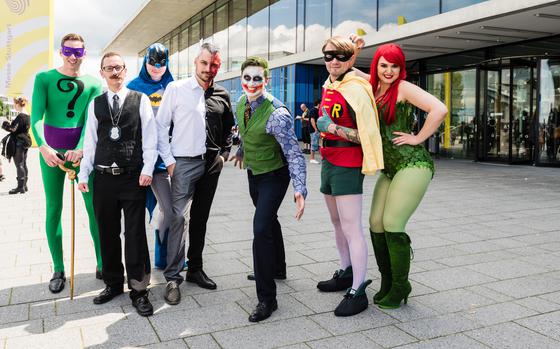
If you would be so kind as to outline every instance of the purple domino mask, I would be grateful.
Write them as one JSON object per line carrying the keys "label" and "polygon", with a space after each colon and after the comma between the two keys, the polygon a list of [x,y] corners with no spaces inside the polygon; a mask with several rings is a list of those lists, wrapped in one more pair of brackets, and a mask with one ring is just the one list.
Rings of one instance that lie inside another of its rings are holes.
{"label": "purple domino mask", "polygon": [[74,48],[66,46],[63,45],[61,48],[61,52],[64,56],[69,57],[73,55],[77,58],[80,58],[84,56],[85,52],[85,48]]}

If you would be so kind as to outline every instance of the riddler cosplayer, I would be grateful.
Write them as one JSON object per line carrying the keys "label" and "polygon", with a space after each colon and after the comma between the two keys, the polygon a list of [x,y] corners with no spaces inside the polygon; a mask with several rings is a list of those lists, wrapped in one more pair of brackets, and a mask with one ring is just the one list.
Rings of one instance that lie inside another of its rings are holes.
{"label": "riddler cosplayer", "polygon": [[[90,101],[102,92],[101,81],[91,76],[80,74],[80,67],[85,55],[84,39],[78,34],[67,34],[61,41],[60,55],[64,64],[59,68],[39,73],[35,79],[32,100],[31,122],[33,134],[41,152],[40,163],[46,201],[46,234],[54,266],[54,273],[49,285],[49,290],[54,293],[62,292],[66,280],[64,272],[61,218],[65,180],[65,172],[58,168],[58,164],[79,171],[79,167],[73,167],[72,163],[78,163],[82,156],[82,151],[87,107]],[[92,191],[82,194],[89,219],[89,227],[94,246],[97,263],[96,278],[101,279],[102,261],[100,251],[98,228],[95,218],[92,201]],[[65,155],[63,160],[58,157],[57,153]],[[91,177],[89,187],[92,188]]]}

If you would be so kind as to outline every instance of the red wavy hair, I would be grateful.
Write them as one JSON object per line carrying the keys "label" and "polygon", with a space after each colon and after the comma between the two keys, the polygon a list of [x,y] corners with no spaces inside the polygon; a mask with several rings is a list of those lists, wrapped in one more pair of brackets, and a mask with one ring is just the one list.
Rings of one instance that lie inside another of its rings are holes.
{"label": "red wavy hair", "polygon": [[377,68],[379,60],[382,57],[392,64],[398,65],[401,69],[398,78],[393,82],[384,95],[380,96],[376,102],[379,109],[386,106],[383,116],[387,124],[391,124],[395,119],[395,115],[396,103],[398,95],[398,86],[402,80],[406,79],[407,74],[405,57],[404,53],[399,45],[391,43],[379,46],[376,51],[372,60],[370,68],[370,81],[374,95],[379,86],[379,80]]}

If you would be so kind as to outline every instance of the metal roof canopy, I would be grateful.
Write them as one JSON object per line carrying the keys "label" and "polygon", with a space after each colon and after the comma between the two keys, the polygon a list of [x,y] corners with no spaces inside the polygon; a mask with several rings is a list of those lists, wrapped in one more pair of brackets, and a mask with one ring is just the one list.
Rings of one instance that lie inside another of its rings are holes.
{"label": "metal roof canopy", "polygon": [[119,31],[103,50],[104,52],[111,51],[116,51],[124,55],[137,55],[139,51],[147,47],[178,27],[190,18],[214,2],[214,0],[149,0],[138,11]]}

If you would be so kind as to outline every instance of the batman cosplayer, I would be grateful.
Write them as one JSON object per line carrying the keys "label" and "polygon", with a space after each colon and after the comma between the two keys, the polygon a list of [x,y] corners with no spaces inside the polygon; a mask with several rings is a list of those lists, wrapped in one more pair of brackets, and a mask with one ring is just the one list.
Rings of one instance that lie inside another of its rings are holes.
{"label": "batman cosplayer", "polygon": [[[169,229],[172,212],[170,179],[162,159],[159,156],[155,166],[151,190],[147,190],[147,195],[146,206],[150,214],[150,218],[152,217],[156,204],[159,203],[159,213],[155,233],[155,259],[154,263],[155,267],[162,269],[166,268],[167,244],[167,237]],[[135,90],[145,94],[149,97],[155,117],[156,116],[162,99],[163,94],[168,84],[174,80],[169,70],[169,53],[167,48],[160,43],[154,43],[147,50],[139,75],[126,86],[131,90]]]}

